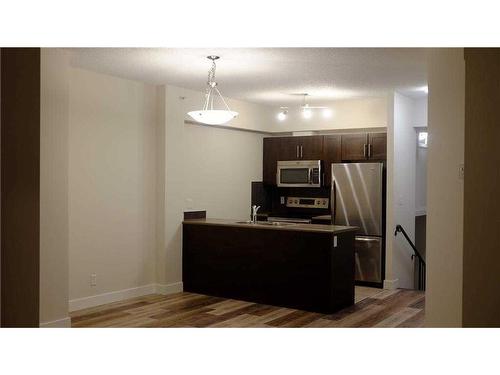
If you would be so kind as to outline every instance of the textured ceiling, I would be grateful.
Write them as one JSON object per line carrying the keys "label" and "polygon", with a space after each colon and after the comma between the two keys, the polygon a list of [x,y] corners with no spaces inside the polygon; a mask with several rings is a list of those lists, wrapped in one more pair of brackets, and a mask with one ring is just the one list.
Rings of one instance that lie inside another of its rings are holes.
{"label": "textured ceiling", "polygon": [[293,48],[215,49],[135,48],[82,48],[70,49],[72,65],[78,67],[153,84],[168,84],[195,90],[204,90],[210,63],[205,56],[214,54],[222,57],[217,62],[216,80],[223,95],[230,97],[274,106],[295,104],[301,101],[301,97],[293,94],[302,93],[310,93],[309,102],[313,104],[332,100],[384,95],[391,90],[397,90],[411,96],[417,97],[425,95],[421,89],[426,85],[426,61],[428,49],[384,48]]}

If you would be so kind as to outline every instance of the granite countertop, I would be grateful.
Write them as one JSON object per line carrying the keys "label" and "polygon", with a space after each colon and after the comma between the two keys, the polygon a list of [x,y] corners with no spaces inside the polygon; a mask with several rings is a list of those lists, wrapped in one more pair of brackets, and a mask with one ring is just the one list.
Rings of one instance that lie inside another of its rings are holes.
{"label": "granite countertop", "polygon": [[205,225],[224,226],[253,229],[258,229],[281,230],[292,231],[315,232],[322,233],[341,234],[339,233],[358,231],[358,227],[321,224],[298,224],[294,223],[287,225],[277,225],[261,224],[264,222],[258,222],[255,224],[249,223],[245,223],[246,220],[216,219],[207,218],[205,219],[194,219],[184,220],[183,224]]}

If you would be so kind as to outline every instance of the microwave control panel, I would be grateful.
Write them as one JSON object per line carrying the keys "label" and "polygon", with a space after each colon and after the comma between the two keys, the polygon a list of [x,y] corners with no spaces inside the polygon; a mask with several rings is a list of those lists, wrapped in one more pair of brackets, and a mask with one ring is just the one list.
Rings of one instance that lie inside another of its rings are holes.
{"label": "microwave control panel", "polygon": [[302,208],[311,208],[328,209],[329,205],[329,198],[318,198],[296,197],[287,197],[286,205],[287,207]]}

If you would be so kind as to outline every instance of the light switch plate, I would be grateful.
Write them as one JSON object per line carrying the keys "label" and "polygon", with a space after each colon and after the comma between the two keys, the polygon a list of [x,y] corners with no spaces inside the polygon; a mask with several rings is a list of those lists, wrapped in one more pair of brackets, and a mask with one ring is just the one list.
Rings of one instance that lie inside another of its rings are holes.
{"label": "light switch plate", "polygon": [[334,236],[333,245],[334,248],[338,247],[337,246],[337,236]]}

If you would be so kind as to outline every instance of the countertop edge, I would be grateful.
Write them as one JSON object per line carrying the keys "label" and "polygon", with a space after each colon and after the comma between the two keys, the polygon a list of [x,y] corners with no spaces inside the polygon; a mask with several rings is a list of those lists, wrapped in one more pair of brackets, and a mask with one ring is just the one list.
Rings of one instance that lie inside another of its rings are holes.
{"label": "countertop edge", "polygon": [[287,231],[296,231],[320,233],[331,234],[338,234],[350,232],[355,232],[359,230],[359,227],[342,226],[319,224],[298,224],[283,226],[277,226],[253,224],[241,224],[236,222],[245,220],[208,219],[190,219],[182,221],[182,224],[193,225],[222,226],[239,228],[254,229],[276,230]]}

